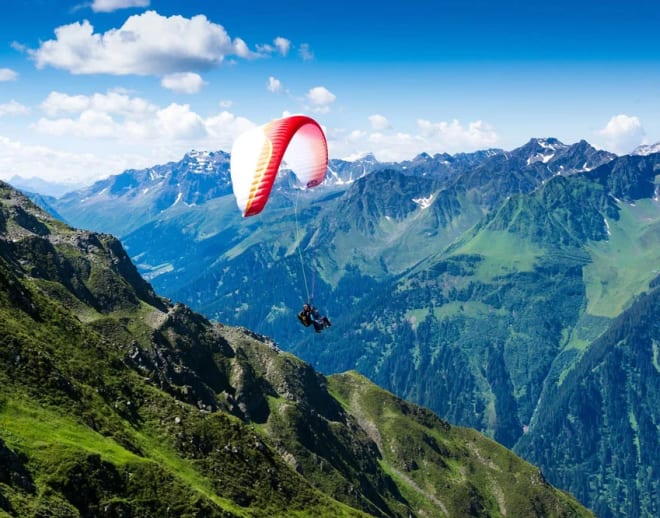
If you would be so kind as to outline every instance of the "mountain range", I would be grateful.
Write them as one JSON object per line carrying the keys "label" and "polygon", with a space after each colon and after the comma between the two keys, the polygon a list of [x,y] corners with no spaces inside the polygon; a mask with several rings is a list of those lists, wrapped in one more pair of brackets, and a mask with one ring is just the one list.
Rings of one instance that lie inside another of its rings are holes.
{"label": "mountain range", "polygon": [[[653,516],[658,514],[659,431],[660,371],[657,366],[658,329],[653,320],[660,251],[659,156],[649,147],[622,158],[593,148],[585,141],[570,145],[548,138],[532,140],[514,151],[490,150],[452,156],[423,154],[402,163],[378,163],[372,155],[355,162],[330,161],[328,182],[317,189],[299,191],[284,170],[265,212],[257,218],[240,219],[227,181],[227,154],[192,153],[179,162],[161,167],[159,175],[131,170],[60,198],[44,200],[70,224],[117,234],[142,273],[162,295],[181,301],[217,321],[244,326],[270,337],[327,374],[354,369],[399,396],[430,408],[449,422],[477,429],[538,464],[551,482],[570,491],[600,516]],[[294,316],[303,302],[312,298],[332,318],[333,328],[319,335],[307,333]],[[208,181],[215,189],[202,192],[199,187]]]}
{"label": "mountain range", "polygon": [[140,275],[116,237],[71,228],[38,208],[26,197],[0,181],[0,483],[0,515],[53,517],[122,516],[329,516],[594,516],[569,495],[548,485],[540,471],[500,445],[473,430],[452,426],[425,408],[405,402],[352,371],[326,377],[267,338],[246,329],[214,323],[185,306],[160,297]]}

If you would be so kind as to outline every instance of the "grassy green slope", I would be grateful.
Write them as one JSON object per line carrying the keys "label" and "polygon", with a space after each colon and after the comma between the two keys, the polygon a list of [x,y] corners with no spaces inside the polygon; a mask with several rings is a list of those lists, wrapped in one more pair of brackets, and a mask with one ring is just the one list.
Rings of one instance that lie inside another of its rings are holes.
{"label": "grassy green slope", "polygon": [[355,371],[329,376],[330,390],[357,419],[363,429],[367,430],[382,452],[381,465],[397,482],[403,495],[420,516],[446,515],[451,516],[577,516],[588,512],[568,495],[550,487],[537,468],[519,459],[512,458],[508,450],[470,429],[450,426],[425,409],[406,403],[374,385]]}
{"label": "grassy green slope", "polygon": [[[47,219],[17,194],[3,189],[0,216],[0,230],[12,240],[0,239],[0,457],[11,460],[0,467],[0,508],[14,516],[33,516],[52,508],[57,516],[99,515],[102,511],[145,516],[185,515],[230,516],[270,516],[314,513],[329,516],[355,516],[361,514],[316,490],[287,465],[268,442],[243,421],[231,415],[223,395],[214,396],[212,387],[222,390],[222,371],[196,364],[202,375],[219,377],[204,385],[196,372],[184,366],[191,341],[209,355],[229,354],[231,350],[202,319],[156,298],[141,280],[132,278],[113,240],[78,232]],[[25,227],[26,221],[39,235]]]}
{"label": "grassy green slope", "polygon": [[648,288],[649,281],[658,275],[660,264],[660,205],[658,201],[649,199],[641,199],[632,204],[620,202],[620,219],[607,219],[607,226],[609,235],[607,240],[590,243],[587,248],[592,262],[584,268],[585,283],[587,287],[588,304],[586,309],[589,314],[613,318],[622,312],[631,302],[633,298]]}
{"label": "grassy green slope", "polygon": [[[263,439],[238,419],[226,414],[202,413],[198,408],[144,382],[144,377],[124,367],[125,343],[114,342],[93,330],[95,322],[85,325],[59,305],[42,298],[36,289],[26,294],[41,316],[50,318],[36,322],[25,315],[2,307],[2,401],[0,417],[0,438],[7,449],[23,459],[26,483],[9,474],[6,485],[1,484],[8,509],[20,516],[30,516],[41,507],[55,505],[67,510],[60,515],[97,514],[108,507],[134,514],[163,517],[168,512],[181,515],[200,512],[212,515],[281,515],[317,508],[317,512],[333,515],[354,514],[310,487],[267,447],[257,448]],[[111,340],[120,339],[130,326],[137,330],[145,325],[130,319],[123,313],[104,317],[103,329],[124,329]],[[186,391],[186,386],[171,385],[170,391]],[[130,333],[133,344],[141,333]],[[166,317],[151,308],[155,318]]]}

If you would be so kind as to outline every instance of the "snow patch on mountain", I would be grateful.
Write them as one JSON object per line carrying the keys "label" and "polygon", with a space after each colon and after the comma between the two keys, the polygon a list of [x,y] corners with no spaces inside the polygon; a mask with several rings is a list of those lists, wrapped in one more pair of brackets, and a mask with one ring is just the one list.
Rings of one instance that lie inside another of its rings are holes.
{"label": "snow patch on mountain", "polygon": [[650,145],[642,145],[636,148],[631,154],[634,155],[646,156],[651,154],[660,153],[660,142]]}
{"label": "snow patch on mountain", "polygon": [[554,153],[548,154],[543,154],[539,153],[533,156],[532,156],[527,159],[527,165],[531,165],[533,163],[541,161],[541,162],[546,163],[550,161],[555,155]]}
{"label": "snow patch on mountain", "polygon": [[432,194],[427,197],[413,198],[412,201],[418,205],[422,210],[426,209],[431,206],[432,203],[435,196]]}
{"label": "snow patch on mountain", "polygon": [[533,153],[527,159],[526,163],[528,166],[537,162],[547,163],[556,157],[558,151],[565,149],[569,147],[556,139],[532,139],[529,144],[533,149]]}
{"label": "snow patch on mountain", "polygon": [[214,170],[213,158],[210,151],[201,151],[193,150],[186,155],[191,159],[190,172],[197,174],[201,174],[211,172]]}

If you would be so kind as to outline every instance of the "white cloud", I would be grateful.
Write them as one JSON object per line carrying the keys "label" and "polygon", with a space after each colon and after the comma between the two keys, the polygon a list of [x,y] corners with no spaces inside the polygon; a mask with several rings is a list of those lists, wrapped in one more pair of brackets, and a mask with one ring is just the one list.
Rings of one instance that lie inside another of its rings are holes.
{"label": "white cloud", "polygon": [[605,127],[596,133],[605,139],[604,147],[609,150],[618,154],[625,154],[630,152],[638,146],[646,143],[646,135],[639,118],[635,116],[629,116],[622,113],[611,118]]}
{"label": "white cloud", "polygon": [[[206,135],[205,123],[199,115],[191,110],[189,105],[184,105],[173,103],[166,107],[158,109],[152,106],[147,111],[137,112],[120,112],[110,107],[106,112],[95,107],[89,107],[80,112],[77,117],[41,118],[33,126],[37,132],[47,135],[62,137],[74,137],[88,139],[104,138],[119,141],[164,139],[162,141],[203,139]],[[90,106],[95,103],[90,102]]]}
{"label": "white cloud", "polygon": [[291,44],[290,40],[283,37],[278,37],[274,39],[274,44],[282,56],[286,56],[290,50]]}
{"label": "white cloud", "polygon": [[492,147],[497,142],[498,138],[497,134],[493,128],[489,125],[480,120],[469,123],[467,127],[463,127],[458,120],[453,119],[450,123],[444,121],[435,123],[422,119],[418,119],[417,124],[421,135],[434,149],[443,148],[447,152],[470,151]]}
{"label": "white cloud", "polygon": [[[167,113],[155,105],[139,97],[132,97],[125,93],[116,91],[110,91],[104,94],[98,92],[90,96],[80,95],[70,95],[59,92],[51,92],[41,105],[46,116],[35,123],[34,128],[39,133],[56,136],[73,136],[86,139],[107,138],[118,140],[129,139],[152,139],[166,136],[170,138],[188,133],[175,129],[169,130],[166,125],[168,121]],[[181,121],[170,121],[174,128],[185,123],[185,119]]]}
{"label": "white cloud", "polygon": [[226,151],[230,151],[233,143],[237,136],[254,127],[256,125],[244,117],[237,116],[227,111],[224,111],[217,115],[207,118],[204,122],[208,133],[206,149],[222,149]]}
{"label": "white cloud", "polygon": [[18,75],[14,70],[7,68],[0,68],[0,82],[9,81],[15,80],[18,76]]}
{"label": "white cloud", "polygon": [[304,43],[300,45],[299,52],[298,52],[300,57],[305,61],[313,60],[314,59],[314,55],[309,45],[310,44]]}
{"label": "white cloud", "polygon": [[270,92],[277,93],[281,92],[282,90],[282,85],[281,81],[272,76],[270,76],[268,80],[267,88]]}
{"label": "white cloud", "polygon": [[202,138],[206,135],[206,131],[204,123],[201,117],[196,113],[191,111],[189,105],[181,105],[173,103],[167,107],[158,111],[156,115],[156,123],[159,133],[170,139],[195,139]]}
{"label": "white cloud", "polygon": [[42,134],[61,137],[73,136],[79,138],[93,139],[94,138],[111,138],[116,135],[125,134],[121,124],[117,122],[107,113],[89,109],[81,112],[78,118],[65,118],[53,119],[41,118],[32,126],[36,131]]}
{"label": "white cloud", "polygon": [[27,178],[36,176],[48,180],[65,182],[90,181],[112,173],[118,173],[130,167],[146,167],[149,163],[141,163],[140,157],[132,156],[119,157],[115,154],[102,159],[92,153],[76,153],[58,150],[42,145],[26,144],[0,135],[0,168],[3,178],[8,179],[15,175]]}
{"label": "white cloud", "polygon": [[75,95],[73,96],[59,92],[53,90],[42,103],[41,106],[42,110],[49,116],[56,116],[61,113],[70,113],[83,111],[91,105],[91,98],[83,95]]}
{"label": "white cloud", "polygon": [[383,131],[390,128],[390,124],[387,118],[383,116],[378,114],[374,114],[368,118],[370,122],[373,129],[379,131]]}
{"label": "white cloud", "polygon": [[24,53],[28,53],[29,49],[26,45],[16,41],[12,41],[10,44],[10,47],[19,52]]}
{"label": "white cloud", "polygon": [[94,0],[91,7],[94,12],[112,12],[119,9],[135,7],[148,7],[150,3],[150,0]]}
{"label": "white cloud", "polygon": [[348,137],[347,137],[349,141],[359,141],[364,139],[368,136],[367,132],[359,130],[354,130],[349,133]]}
{"label": "white cloud", "polygon": [[[0,136],[0,177],[7,179],[16,174],[26,177],[38,177],[51,180],[90,182],[109,174],[117,174],[129,168],[142,168],[177,160],[192,149],[220,150],[229,151],[236,137],[256,125],[249,120],[225,111],[203,117],[186,104],[172,104],[160,107],[138,98],[112,92],[104,94],[69,96],[54,91],[42,104],[46,115],[31,126],[31,133],[23,137],[23,142]],[[49,146],[35,145],[36,142],[49,142]]]}
{"label": "white cloud", "polygon": [[206,84],[200,75],[190,72],[183,73],[177,73],[164,76],[161,80],[161,85],[165,88],[172,90],[178,93],[194,94],[199,92],[204,85]]}
{"label": "white cloud", "polygon": [[23,115],[29,113],[29,109],[25,106],[12,99],[9,103],[0,104],[0,117],[6,115]]}
{"label": "white cloud", "polygon": [[263,56],[270,54],[277,53],[283,56],[287,55],[291,47],[291,42],[287,39],[282,37],[278,37],[273,40],[273,44],[264,44],[256,46],[258,52]]}
{"label": "white cloud", "polygon": [[87,110],[95,110],[130,117],[141,117],[146,114],[155,112],[158,108],[144,99],[137,97],[132,97],[120,91],[110,91],[106,94],[96,93],[90,96],[80,95],[70,95],[55,91],[50,93],[40,106],[48,116],[54,117],[63,113],[78,113]]}
{"label": "white cloud", "polygon": [[[80,95],[71,96],[60,92],[53,92],[40,104],[46,116],[38,120],[31,128],[38,134],[56,137],[75,137],[91,143],[96,139],[113,140],[112,146],[133,146],[153,148],[155,140],[163,148],[187,150],[186,145],[191,148],[216,150],[220,149],[229,150],[240,129],[247,129],[253,125],[250,121],[223,111],[218,115],[204,117],[192,110],[191,105],[173,103],[162,108],[139,97],[131,97],[127,93],[111,91],[105,94],[99,93],[90,96]],[[225,108],[232,103],[224,102],[221,107]]]}
{"label": "white cloud", "polygon": [[[363,156],[368,152],[373,152],[380,161],[400,161],[410,159],[422,152],[433,154],[445,152],[452,153],[473,151],[494,146],[498,140],[498,135],[492,127],[481,121],[476,121],[464,126],[457,121],[445,122],[433,122],[426,120],[417,120],[417,131],[411,132],[383,133],[383,130],[376,130],[371,133],[357,130],[349,131],[333,131],[328,135],[328,143],[331,156],[344,157],[348,159]],[[384,122],[380,119],[376,118],[375,122]]]}
{"label": "white cloud", "polygon": [[234,41],[235,54],[240,57],[248,59],[253,58],[260,57],[261,54],[250,51],[248,46],[245,41],[240,38],[236,38]]}
{"label": "white cloud", "polygon": [[313,105],[313,110],[320,113],[327,113],[330,109],[330,105],[336,100],[336,96],[326,88],[322,86],[318,86],[309,90],[307,94],[307,98]]}
{"label": "white cloud", "polygon": [[38,49],[28,51],[39,69],[48,66],[67,70],[74,74],[106,73],[111,74],[162,75],[208,69],[221,63],[226,56],[233,55],[246,58],[257,57],[240,38],[232,40],[223,27],[209,21],[203,14],[187,18],[180,16],[163,17],[153,10],[129,17],[120,29],[111,29],[102,34],[94,32],[94,28],[87,20],[55,28],[56,39],[43,42]]}

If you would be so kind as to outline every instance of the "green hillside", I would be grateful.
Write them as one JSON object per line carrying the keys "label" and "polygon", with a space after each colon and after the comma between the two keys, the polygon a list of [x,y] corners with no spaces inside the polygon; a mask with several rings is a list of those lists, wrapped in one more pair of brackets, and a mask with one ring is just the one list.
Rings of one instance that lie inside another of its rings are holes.
{"label": "green hillside", "polygon": [[660,219],[658,212],[658,202],[650,199],[641,199],[631,203],[621,203],[618,219],[607,219],[608,240],[590,243],[588,249],[591,261],[584,271],[588,302],[587,313],[598,316],[615,317],[629,305],[632,298],[646,289],[650,280],[660,272]]}
{"label": "green hillside", "polygon": [[[550,495],[537,493],[533,499],[521,498],[517,495],[517,486],[524,486],[526,491],[536,493],[535,486],[547,486],[546,482],[538,469],[518,459],[510,459],[508,450],[473,430],[453,427],[427,410],[405,402],[382,390],[352,370],[345,374],[332,375],[329,379],[330,391],[357,419],[361,427],[367,431],[383,453],[381,463],[386,471],[396,480],[403,496],[426,516],[446,515],[451,516],[557,516],[577,514],[581,512],[568,496],[560,492]],[[441,486],[448,490],[439,492]]]}

